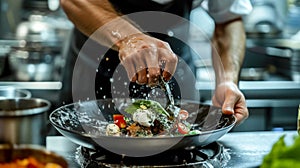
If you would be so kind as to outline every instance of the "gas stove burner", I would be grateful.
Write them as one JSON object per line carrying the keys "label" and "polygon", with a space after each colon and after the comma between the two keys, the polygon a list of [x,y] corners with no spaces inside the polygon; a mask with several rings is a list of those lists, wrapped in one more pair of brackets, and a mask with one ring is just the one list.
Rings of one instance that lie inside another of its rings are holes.
{"label": "gas stove burner", "polygon": [[160,167],[185,167],[216,168],[220,168],[225,167],[227,163],[230,159],[230,155],[223,145],[217,142],[215,142],[201,148],[186,149],[167,151],[156,155],[144,157],[130,157],[123,155],[119,155],[108,151],[104,149],[99,149],[95,150],[84,147],[81,146],[77,148],[76,155],[76,159],[79,165],[83,168],[111,168],[116,167],[120,168],[135,167],[143,168]]}

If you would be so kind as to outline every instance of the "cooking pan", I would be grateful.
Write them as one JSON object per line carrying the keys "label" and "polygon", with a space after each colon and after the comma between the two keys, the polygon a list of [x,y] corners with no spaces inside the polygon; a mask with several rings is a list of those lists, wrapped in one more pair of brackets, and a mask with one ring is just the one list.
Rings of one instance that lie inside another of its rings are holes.
{"label": "cooking pan", "polygon": [[[63,106],[53,111],[49,117],[51,123],[60,133],[75,143],[82,146],[93,149],[100,149],[122,155],[133,157],[143,157],[158,154],[164,151],[169,150],[185,149],[189,150],[197,147],[201,147],[209,144],[217,140],[229,131],[233,127],[236,122],[236,118],[232,115],[226,115],[222,114],[221,109],[210,105],[206,105],[191,101],[181,101],[179,105],[182,109],[186,109],[190,113],[188,122],[192,124],[192,129],[196,130],[200,130],[200,134],[188,135],[175,135],[171,136],[167,135],[163,136],[143,137],[113,136],[109,136],[105,135],[106,124],[113,122],[112,115],[118,113],[128,116],[124,111],[124,108],[131,104],[132,100],[130,99],[104,99],[102,100],[93,100],[75,103]],[[160,104],[164,105],[163,102]]]}

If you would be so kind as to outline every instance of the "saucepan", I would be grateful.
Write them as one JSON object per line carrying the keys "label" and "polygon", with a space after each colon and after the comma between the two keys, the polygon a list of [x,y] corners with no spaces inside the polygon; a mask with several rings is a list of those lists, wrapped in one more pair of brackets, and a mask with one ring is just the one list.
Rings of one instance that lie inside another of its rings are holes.
{"label": "saucepan", "polygon": [[201,131],[199,133],[192,135],[187,135],[142,137],[116,136],[112,136],[101,133],[105,128],[107,124],[113,122],[112,114],[121,113],[126,115],[123,108],[131,104],[132,100],[133,99],[119,98],[117,99],[111,99],[93,100],[78,102],[60,107],[52,112],[49,117],[51,123],[61,134],[77,144],[92,149],[102,149],[111,152],[127,156],[138,157],[154,155],[167,150],[187,149],[187,150],[207,145],[217,140],[228,132],[236,124],[236,118],[232,115],[224,115],[220,108],[209,105],[201,104],[198,102],[181,100],[179,107],[186,110],[190,113],[188,122],[192,124],[192,129]]}

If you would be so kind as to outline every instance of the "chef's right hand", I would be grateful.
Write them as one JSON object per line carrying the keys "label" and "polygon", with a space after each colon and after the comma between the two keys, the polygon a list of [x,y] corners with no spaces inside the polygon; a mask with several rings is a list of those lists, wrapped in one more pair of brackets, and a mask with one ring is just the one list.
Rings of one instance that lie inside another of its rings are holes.
{"label": "chef's right hand", "polygon": [[168,43],[142,33],[140,34],[136,34],[125,38],[125,39],[118,42],[117,45],[119,52],[119,58],[122,64],[125,68],[127,72],[129,79],[133,82],[140,84],[146,84],[150,86],[154,86],[158,84],[161,75],[165,81],[170,80],[172,76],[175,72],[178,60],[177,56],[171,49]]}

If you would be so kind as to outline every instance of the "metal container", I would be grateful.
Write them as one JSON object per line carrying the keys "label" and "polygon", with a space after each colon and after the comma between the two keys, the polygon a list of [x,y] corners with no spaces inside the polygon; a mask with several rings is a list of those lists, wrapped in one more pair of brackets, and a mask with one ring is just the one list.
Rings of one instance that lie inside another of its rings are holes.
{"label": "metal container", "polygon": [[35,98],[28,99],[20,98],[16,98],[14,99],[8,99],[0,100],[0,143],[23,144],[37,144],[44,145],[46,140],[47,131],[47,112],[52,104],[48,101],[43,99]]}
{"label": "metal container", "polygon": [[55,163],[59,165],[63,168],[67,168],[68,164],[66,160],[61,156],[60,156],[55,153],[48,150],[44,147],[39,145],[31,145],[27,144],[17,145],[1,144],[0,147],[0,163],[8,163],[14,161],[18,159],[22,159],[26,158],[31,157],[35,158],[38,162],[45,164],[50,163]]}
{"label": "metal container", "polygon": [[10,49],[10,47],[6,45],[1,45],[0,43],[0,76],[2,76],[3,75],[5,70],[6,70],[7,64],[7,54],[9,53]]}
{"label": "metal container", "polygon": [[253,9],[251,13],[243,18],[244,20],[244,24],[246,32],[250,35],[269,36],[275,36],[283,30],[284,24],[288,9],[288,4],[286,0],[275,0],[277,1],[269,0],[251,0],[252,6],[253,4]]}
{"label": "metal container", "polygon": [[291,39],[263,39],[258,38],[256,39],[248,39],[247,42],[247,49],[252,52],[259,54],[267,56],[271,56],[271,61],[277,69],[277,71],[293,80],[293,81],[300,82],[300,41]]}
{"label": "metal container", "polygon": [[31,92],[27,90],[21,89],[15,89],[17,88],[6,86],[8,87],[0,87],[0,99],[18,98],[31,98]]}
{"label": "metal container", "polygon": [[56,66],[56,60],[59,53],[56,51],[49,48],[43,47],[45,48],[29,48],[23,47],[25,48],[14,48],[10,53],[8,58],[9,62],[9,64],[14,73],[15,77],[17,80],[26,81],[47,81],[52,80],[55,78]]}

